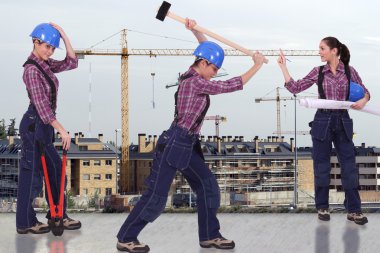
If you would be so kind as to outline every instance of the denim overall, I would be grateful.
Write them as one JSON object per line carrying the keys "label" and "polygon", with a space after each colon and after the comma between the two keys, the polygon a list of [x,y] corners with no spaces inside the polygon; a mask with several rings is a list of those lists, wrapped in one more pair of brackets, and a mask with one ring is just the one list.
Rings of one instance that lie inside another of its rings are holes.
{"label": "denim overall", "polygon": [[[117,237],[120,242],[127,242],[136,241],[139,234],[142,230],[149,222],[153,222],[161,213],[165,207],[169,190],[178,169],[181,172],[189,184],[191,188],[197,195],[198,226],[199,240],[204,241],[221,237],[220,231],[220,225],[216,216],[220,203],[220,190],[216,178],[205,163],[200,144],[198,135],[177,125],[177,119],[178,112],[176,106],[175,111],[175,120],[169,129],[160,135],[153,157],[153,162],[150,174],[145,181],[148,188],[143,194],[141,198],[128,217],[120,229]],[[206,114],[209,103],[209,97],[207,97],[207,105],[195,124],[196,125],[200,124]],[[175,98],[175,106],[177,103],[177,91]],[[185,76],[181,80],[189,78]]]}
{"label": "denim overall", "polygon": [[129,215],[121,228],[117,236],[120,242],[127,242],[136,241],[139,234],[148,222],[153,222],[161,213],[165,207],[169,190],[175,176],[177,169],[181,172],[190,185],[192,189],[197,195],[198,222],[199,230],[199,240],[201,241],[213,239],[222,236],[219,232],[220,226],[216,214],[220,204],[220,194],[218,185],[215,177],[205,163],[199,149],[200,145],[199,140],[197,135],[191,134],[186,130],[174,124],[169,129],[161,134],[158,140],[154,155],[153,163],[150,174],[145,181],[148,187],[147,191],[144,192],[140,200]]}
{"label": "denim overall", "polygon": [[[51,188],[54,203],[58,205],[62,162],[62,161],[55,148],[53,143],[54,139],[54,128],[49,124],[44,124],[37,112],[34,105],[30,104],[20,123],[19,129],[22,142],[21,156],[19,170],[17,206],[16,221],[16,228],[23,229],[34,226],[37,221],[36,214],[33,208],[33,201],[42,191],[44,175],[41,160],[41,154],[38,143],[41,143],[44,149],[47,167]],[[66,198],[64,198],[64,213],[63,218],[67,218],[66,209]],[[51,104],[54,105],[56,100],[56,94],[51,96]],[[37,66],[44,75],[52,86],[53,85],[46,75],[39,65]],[[29,64],[36,64],[28,60],[24,65]],[[45,218],[50,218],[50,210]],[[47,193],[44,194],[48,203]],[[67,185],[67,177],[64,184]]]}
{"label": "denim overall", "polygon": [[[347,110],[332,110],[318,109],[312,123],[311,133],[313,145],[313,149],[312,154],[314,166],[315,196],[316,209],[329,208],[329,192],[331,165],[330,159],[333,143],[336,150],[341,171],[341,179],[343,188],[345,192],[345,198],[344,203],[345,207],[348,212],[361,212],[361,202],[358,190],[359,182],[358,176],[359,172],[355,159],[355,148],[352,140],[353,136],[353,122],[349,115]],[[318,82],[320,97],[325,98],[322,86],[323,76],[321,80],[321,68]],[[349,73],[345,72],[348,76],[348,81],[350,81]]]}

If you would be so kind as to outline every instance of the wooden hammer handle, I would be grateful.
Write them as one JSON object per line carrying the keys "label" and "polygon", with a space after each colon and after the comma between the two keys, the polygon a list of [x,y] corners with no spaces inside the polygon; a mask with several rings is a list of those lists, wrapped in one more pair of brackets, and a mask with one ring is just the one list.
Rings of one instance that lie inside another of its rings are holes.
{"label": "wooden hammer handle", "polygon": [[[204,28],[198,25],[196,25],[192,28],[197,31],[207,35],[241,52],[249,56],[253,56],[254,54],[255,53],[251,51],[227,39]],[[183,18],[173,13],[169,12],[168,11],[167,16],[181,23],[186,24],[186,19]],[[268,63],[268,59],[264,59],[264,63]]]}

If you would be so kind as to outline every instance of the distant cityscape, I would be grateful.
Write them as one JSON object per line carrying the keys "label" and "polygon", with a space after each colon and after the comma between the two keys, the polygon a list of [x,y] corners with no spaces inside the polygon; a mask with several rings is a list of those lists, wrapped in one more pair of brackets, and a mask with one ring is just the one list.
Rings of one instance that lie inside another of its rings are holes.
{"label": "distant cityscape", "polygon": [[[310,147],[295,147],[293,137],[287,141],[283,136],[268,136],[264,138],[256,137],[252,140],[245,140],[243,136],[201,136],[201,143],[202,150],[206,163],[217,179],[221,192],[221,205],[276,206],[313,206],[314,187],[313,164]],[[95,196],[103,203],[111,198],[118,199],[113,202],[123,206],[128,205],[125,200],[141,194],[145,189],[144,179],[149,175],[157,140],[157,136],[138,134],[138,144],[130,146],[129,168],[128,172],[121,169],[120,162],[121,153],[113,144],[104,142],[103,135],[99,134],[97,138],[87,138],[79,131],[72,140],[68,154],[66,172],[68,181],[67,189],[77,202],[88,203],[88,199]],[[16,201],[17,197],[18,172],[20,163],[22,142],[18,136],[8,136],[0,141],[0,197],[3,202]],[[368,147],[364,143],[356,147],[356,161],[359,168],[361,202],[380,203],[380,148],[374,147]],[[344,193],[341,182],[340,166],[334,149],[331,160],[330,203],[342,203],[344,199]],[[181,174],[177,173],[170,190],[167,206],[171,206],[173,194],[183,193],[187,194],[191,193],[190,187]],[[62,152],[62,144],[58,133],[55,140],[55,146],[58,152]],[[44,202],[43,191],[38,202]]]}

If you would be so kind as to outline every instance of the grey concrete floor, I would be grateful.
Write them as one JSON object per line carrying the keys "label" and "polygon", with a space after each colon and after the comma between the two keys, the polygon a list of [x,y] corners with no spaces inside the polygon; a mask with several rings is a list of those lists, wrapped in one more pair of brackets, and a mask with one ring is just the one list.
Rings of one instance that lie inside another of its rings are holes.
{"label": "grey concrete floor", "polygon": [[[346,220],[345,214],[332,214],[330,223],[317,220],[316,214],[219,214],[222,234],[227,238],[235,240],[236,248],[230,251],[225,251],[214,249],[203,249],[199,247],[197,235],[197,221],[196,214],[163,214],[156,221],[145,228],[140,235],[139,240],[150,245],[151,253],[219,253],[223,252],[246,253],[256,252],[275,253],[297,252],[308,253],[333,253],[337,252],[348,253],[361,253],[380,252],[380,214],[368,214],[369,223],[364,226],[360,226]],[[81,253],[116,252],[116,235],[118,231],[128,214],[103,214],[92,213],[88,214],[71,214],[72,218],[82,220],[82,229],[78,231],[65,231],[61,237],[56,237],[50,233],[41,235],[18,235],[15,230],[15,214],[0,214],[0,253]],[[37,215],[41,221],[45,221],[43,214]]]}

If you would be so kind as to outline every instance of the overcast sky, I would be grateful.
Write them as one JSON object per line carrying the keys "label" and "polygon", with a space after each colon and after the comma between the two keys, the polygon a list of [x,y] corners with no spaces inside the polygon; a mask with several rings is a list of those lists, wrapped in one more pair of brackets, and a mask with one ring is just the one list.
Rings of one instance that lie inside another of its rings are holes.
{"label": "overcast sky", "polygon": [[[380,65],[378,58],[380,54],[379,1],[330,0],[308,1],[300,0],[280,1],[268,0],[264,1],[242,0],[229,1],[219,0],[195,0],[189,1],[171,0],[171,11],[179,16],[194,18],[202,26],[250,49],[308,49],[317,50],[320,40],[327,36],[334,36],[347,45],[351,52],[351,65],[355,67],[372,96],[370,104],[380,105],[379,93]],[[63,27],[75,48],[89,48],[112,35],[117,34],[94,48],[120,49],[120,35],[116,33],[124,28],[128,28],[128,48],[195,48],[197,44],[195,38],[183,25],[168,18],[163,22],[154,19],[161,0],[106,0],[57,1],[37,0],[2,0],[0,4],[1,13],[0,18],[0,53],[2,61],[0,80],[0,119],[4,118],[8,124],[10,119],[15,117],[18,125],[28,104],[27,94],[22,80],[23,64],[33,48],[29,34],[38,23],[53,21]],[[58,101],[58,118],[70,133],[82,131],[88,137],[89,101],[89,66],[92,65],[92,137],[102,132],[107,140],[115,141],[115,129],[121,128],[120,97],[120,57],[106,56],[93,56],[80,60],[78,69],[58,74],[60,85]],[[138,133],[158,135],[169,126],[173,118],[175,88],[165,89],[166,85],[174,82],[179,72],[184,72],[193,61],[193,57],[159,57],[155,60],[141,56],[130,56],[129,61],[130,140],[136,144]],[[274,57],[269,57],[270,62],[261,69],[241,91],[211,97],[211,105],[207,115],[225,115],[229,121],[220,125],[220,135],[243,135],[248,139],[258,136],[265,138],[276,130],[276,102],[255,103],[254,98],[275,96],[274,89],[278,86],[283,87],[283,77]],[[380,133],[377,129],[379,120],[378,116],[356,112],[351,112],[357,137],[354,139],[356,146],[363,142],[371,146],[380,146]],[[287,64],[291,74],[296,79],[304,77],[314,66],[322,65],[319,57],[289,57],[292,62]],[[229,74],[221,79],[231,78],[245,72],[253,64],[249,57],[226,57],[223,68]],[[281,118],[282,130],[294,130],[294,102],[283,102],[281,108]],[[297,107],[297,130],[309,130],[307,123],[313,119],[315,110]],[[206,121],[203,126],[202,134],[215,135],[214,122]],[[299,145],[311,146],[310,136],[299,136]],[[152,72],[155,73],[154,83],[156,109],[152,108]],[[55,59],[64,59],[65,50],[56,50]],[[304,96],[318,91],[314,85]],[[289,92],[282,88],[281,96],[290,96]],[[159,36],[170,37],[177,39],[164,38]]]}

